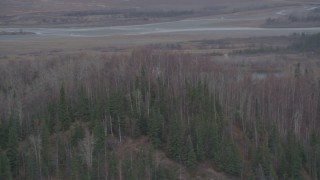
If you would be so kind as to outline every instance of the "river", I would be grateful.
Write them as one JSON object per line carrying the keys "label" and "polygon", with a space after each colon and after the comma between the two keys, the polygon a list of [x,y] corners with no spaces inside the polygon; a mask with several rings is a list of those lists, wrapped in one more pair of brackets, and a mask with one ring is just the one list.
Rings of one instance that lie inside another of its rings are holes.
{"label": "river", "polygon": [[236,33],[242,35],[242,34],[252,36],[260,36],[289,35],[295,33],[320,33],[320,27],[296,28],[269,28],[247,27],[233,26],[235,27],[222,27],[220,23],[229,23],[246,21],[263,20],[267,18],[262,16],[261,17],[257,16],[258,17],[234,18],[215,18],[193,19],[183,20],[172,22],[167,22],[148,24],[123,26],[101,27],[77,28],[4,28],[0,28],[0,31],[9,32],[18,32],[20,31],[36,33],[35,34],[19,35],[1,35],[0,40],[9,40],[39,37],[98,37],[111,36],[134,35],[157,34],[163,34],[167,33],[176,34],[205,34],[203,33],[212,34],[224,34],[227,36]]}

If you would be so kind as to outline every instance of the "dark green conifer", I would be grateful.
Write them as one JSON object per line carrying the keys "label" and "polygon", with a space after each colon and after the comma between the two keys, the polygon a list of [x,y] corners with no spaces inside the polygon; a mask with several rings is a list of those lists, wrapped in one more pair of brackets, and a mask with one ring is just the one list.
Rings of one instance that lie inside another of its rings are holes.
{"label": "dark green conifer", "polygon": [[241,161],[240,156],[235,144],[231,142],[230,142],[226,144],[225,148],[225,152],[224,157],[225,155],[225,161],[224,168],[227,173],[235,176],[239,176],[241,172]]}
{"label": "dark green conifer", "polygon": [[194,168],[197,164],[196,153],[195,155],[193,144],[191,140],[191,139],[190,135],[187,141],[186,148],[186,156],[184,164],[185,164],[187,168]]}
{"label": "dark green conifer", "polygon": [[7,148],[8,130],[4,125],[3,121],[0,119],[0,151],[1,149],[4,150]]}
{"label": "dark green conifer", "polygon": [[50,138],[49,128],[46,122],[47,121],[44,121],[42,126],[41,133],[41,159],[42,163],[41,163],[43,167],[42,168],[45,175],[47,175],[49,174],[50,158],[50,151],[49,153],[50,146],[50,142],[49,138]]}
{"label": "dark green conifer", "polygon": [[0,179],[5,180],[12,180],[12,175],[11,173],[9,161],[5,153],[1,152],[0,155]]}
{"label": "dark green conifer", "polygon": [[109,171],[109,178],[107,179],[116,179],[118,175],[118,163],[116,157],[114,153],[112,153],[108,163]]}
{"label": "dark green conifer", "polygon": [[181,156],[181,149],[182,145],[181,138],[181,131],[179,126],[176,120],[174,118],[172,121],[171,119],[169,126],[170,126],[168,138],[168,148],[166,152],[166,155],[170,158],[175,160],[179,160],[181,159],[180,154]]}
{"label": "dark green conifer", "polygon": [[94,150],[95,154],[98,153],[102,152],[104,150],[105,142],[105,137],[104,128],[102,123],[101,120],[96,119],[95,122],[95,124],[93,129],[93,133],[95,140]]}
{"label": "dark green conifer", "polygon": [[70,118],[68,110],[68,108],[65,95],[65,90],[63,84],[60,89],[60,97],[59,102],[58,115],[61,127],[60,126],[61,130],[68,130],[70,125]]}
{"label": "dark green conifer", "polygon": [[18,171],[18,139],[16,129],[14,125],[10,122],[11,123],[9,129],[8,141],[7,148],[7,155],[11,169],[12,174],[13,176],[17,175]]}
{"label": "dark green conifer", "polygon": [[152,109],[152,114],[150,118],[149,124],[149,128],[148,132],[150,140],[154,148],[159,148],[161,145],[161,138],[160,140],[161,134],[161,124],[163,120],[163,118],[159,111],[153,110]]}

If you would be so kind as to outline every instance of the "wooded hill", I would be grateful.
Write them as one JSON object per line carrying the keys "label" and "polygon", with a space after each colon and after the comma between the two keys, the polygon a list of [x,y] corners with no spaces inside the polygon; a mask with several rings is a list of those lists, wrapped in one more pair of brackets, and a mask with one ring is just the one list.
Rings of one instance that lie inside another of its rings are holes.
{"label": "wooded hill", "polygon": [[320,179],[320,80],[310,71],[305,71],[299,66],[294,67],[291,75],[278,77],[268,76],[262,79],[254,79],[251,74],[232,65],[213,62],[205,58],[183,53],[158,52],[147,49],[137,49],[129,55],[95,55],[81,54],[65,55],[52,58],[39,57],[32,60],[9,60],[0,62],[0,143],[1,147],[0,166],[0,179],[180,179],[197,179],[214,178],[201,174],[203,163],[226,179]]}

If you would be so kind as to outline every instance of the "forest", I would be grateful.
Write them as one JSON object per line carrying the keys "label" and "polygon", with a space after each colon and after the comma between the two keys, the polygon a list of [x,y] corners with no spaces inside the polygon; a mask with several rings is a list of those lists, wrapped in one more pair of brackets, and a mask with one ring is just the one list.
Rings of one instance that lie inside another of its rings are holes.
{"label": "forest", "polygon": [[[48,57],[44,56],[31,59],[2,60],[0,64],[0,179],[72,179],[76,180],[107,179],[126,179],[130,180],[149,179],[216,179],[202,170],[207,167],[223,177],[231,179],[277,179],[281,180],[298,179],[320,179],[320,80],[313,71],[297,64],[293,67],[290,75],[278,76],[268,75],[263,78],[255,79],[251,73],[240,68],[235,64],[215,62],[206,57],[188,53],[168,51],[157,51],[151,48],[137,48],[129,54],[105,54],[73,53]],[[295,46],[303,49],[306,46]]]}

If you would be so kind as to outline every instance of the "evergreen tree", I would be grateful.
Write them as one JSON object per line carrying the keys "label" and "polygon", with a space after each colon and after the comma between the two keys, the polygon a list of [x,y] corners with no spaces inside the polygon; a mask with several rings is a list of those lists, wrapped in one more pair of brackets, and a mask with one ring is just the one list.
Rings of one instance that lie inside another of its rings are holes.
{"label": "evergreen tree", "polygon": [[5,153],[1,152],[0,155],[0,179],[5,180],[10,180],[12,179],[12,175],[11,173],[9,161]]}
{"label": "evergreen tree", "polygon": [[125,170],[124,175],[125,178],[123,179],[130,180],[136,180],[136,178],[133,173],[133,168],[131,168],[131,163],[130,159],[126,158],[123,165],[123,169]]}
{"label": "evergreen tree", "polygon": [[49,128],[46,122],[47,121],[44,121],[42,126],[41,135],[41,147],[42,163],[41,163],[43,167],[43,171],[47,176],[49,173],[49,169],[50,163],[49,165],[50,160],[49,143],[50,134],[49,132]]}
{"label": "evergreen tree", "polygon": [[301,146],[295,136],[291,131],[287,135],[287,139],[285,140],[284,147],[284,152],[282,152],[281,162],[280,167],[280,173],[282,178],[285,179],[303,179],[302,174],[302,173],[304,154],[302,150]]}
{"label": "evergreen tree", "polygon": [[295,69],[294,74],[295,78],[300,78],[301,76],[301,72],[300,63],[297,63],[295,67]]}
{"label": "evergreen tree", "polygon": [[291,171],[291,176],[292,178],[297,180],[301,179],[302,180],[303,178],[302,173],[303,163],[303,159],[301,150],[297,145],[295,150],[294,148],[292,154],[291,158],[293,158],[290,160],[292,164],[291,165],[292,170]]}
{"label": "evergreen tree", "polygon": [[24,153],[26,161],[26,165],[25,163],[26,169],[26,179],[29,180],[38,179],[38,167],[37,160],[32,148],[32,144],[31,146],[29,142],[27,148]]}
{"label": "evergreen tree", "polygon": [[67,155],[65,146],[64,141],[63,134],[60,132],[58,132],[56,138],[57,157],[58,155],[57,160],[56,175],[59,179],[63,179],[62,178],[64,174],[63,173],[65,172],[66,168]]}
{"label": "evergreen tree", "polygon": [[146,178],[146,166],[145,153],[142,148],[140,148],[136,156],[135,164],[137,176],[137,179],[142,179]]}
{"label": "evergreen tree", "polygon": [[71,176],[73,180],[79,180],[81,177],[81,159],[79,155],[74,152],[73,153],[72,157],[71,162],[72,160],[71,164],[72,164]]}
{"label": "evergreen tree", "polygon": [[204,144],[205,140],[205,126],[201,125],[197,125],[199,126],[195,128],[195,141],[194,141],[196,145],[195,146],[195,151],[197,158],[198,161],[201,161],[205,159],[205,142]]}
{"label": "evergreen tree", "polygon": [[148,123],[147,118],[145,114],[145,110],[143,109],[142,109],[140,114],[139,117],[138,122],[137,122],[139,127],[140,133],[143,135],[147,135],[148,131]]}
{"label": "evergreen tree", "polygon": [[167,168],[169,167],[165,167],[160,165],[157,170],[157,175],[155,179],[160,180],[166,179],[167,180],[176,180],[177,178],[176,179],[176,174],[174,170],[172,169]]}
{"label": "evergreen tree", "polygon": [[170,121],[169,129],[170,127],[168,138],[168,148],[166,152],[167,157],[168,157],[175,160],[180,160],[181,150],[182,145],[181,140],[181,131],[179,126],[176,120],[174,119]]}
{"label": "evergreen tree", "polygon": [[110,158],[109,161],[108,165],[109,169],[109,178],[107,179],[115,180],[117,178],[118,174],[118,165],[116,157],[114,153],[112,153]]}
{"label": "evergreen tree", "polygon": [[143,101],[147,100],[146,99],[146,97],[148,86],[148,82],[145,68],[143,65],[141,68],[139,80],[140,89],[142,96]]}
{"label": "evergreen tree", "polygon": [[15,176],[18,174],[18,139],[16,129],[14,125],[10,122],[11,123],[9,129],[8,141],[7,148],[7,156],[10,164],[12,175]]}
{"label": "evergreen tree", "polygon": [[152,109],[152,114],[150,118],[149,129],[148,131],[149,137],[154,148],[159,148],[161,145],[161,123],[163,120],[163,118],[159,111],[153,110]]}
{"label": "evergreen tree", "polygon": [[57,111],[57,107],[56,103],[52,102],[49,102],[48,105],[47,110],[48,108],[48,118],[47,125],[49,129],[50,134],[52,134],[54,131],[57,124],[56,121]]}
{"label": "evergreen tree", "polygon": [[310,144],[311,148],[309,154],[309,158],[310,168],[309,166],[310,173],[313,179],[317,180],[320,179],[320,140],[319,136],[317,136],[315,132],[311,134],[310,140]]}
{"label": "evergreen tree", "polygon": [[84,138],[85,134],[85,132],[82,126],[83,125],[76,124],[74,129],[72,131],[71,138],[70,142],[72,146],[76,147],[78,144],[79,140],[82,140]]}
{"label": "evergreen tree", "polygon": [[208,145],[207,156],[212,160],[219,166],[220,163],[222,163],[221,161],[222,156],[220,155],[222,147],[222,140],[221,129],[223,128],[218,125],[220,124],[215,123],[206,127],[208,136]]}
{"label": "evergreen tree", "polygon": [[224,169],[227,173],[232,175],[239,176],[241,171],[241,161],[239,153],[234,143],[230,142],[226,144],[225,149],[225,154],[223,155],[225,158],[224,165]]}
{"label": "evergreen tree", "polygon": [[[263,171],[258,173],[263,173],[263,176],[267,178],[268,179],[275,179],[276,177],[274,169],[272,163],[271,155],[267,147],[263,146],[264,145],[259,145],[258,149],[256,151],[255,160],[254,165],[256,169],[262,168],[260,169]],[[258,176],[260,175],[256,175]],[[256,177],[258,178],[260,177]]]}
{"label": "evergreen tree", "polygon": [[120,93],[118,92],[112,92],[114,93],[110,93],[109,98],[109,111],[111,116],[116,119],[119,116],[121,116],[121,110],[123,105],[122,102],[122,98]]}
{"label": "evergreen tree", "polygon": [[94,144],[93,155],[93,171],[92,175],[93,179],[100,179],[100,178],[102,175],[102,165],[104,162],[104,154],[105,142],[105,138],[104,129],[101,121],[97,119],[96,118],[95,123],[93,130],[93,135],[95,140]]}
{"label": "evergreen tree", "polygon": [[7,148],[8,130],[4,125],[2,120],[0,118],[0,151],[1,149],[4,150]]}
{"label": "evergreen tree", "polygon": [[97,119],[95,121],[94,130],[93,128],[93,133],[95,140],[94,151],[95,153],[99,153],[104,150],[105,140],[105,135],[103,125],[101,121]]}
{"label": "evergreen tree", "polygon": [[308,166],[310,174],[314,180],[315,178],[316,180],[320,178],[320,140],[317,136],[315,132],[312,132],[310,136],[310,148],[308,154],[308,156],[309,166]]}
{"label": "evergreen tree", "polygon": [[120,137],[123,136],[127,127],[127,123],[125,120],[125,118],[123,118],[124,114],[123,110],[124,110],[123,94],[120,93],[122,92],[115,92],[117,93],[112,93],[109,95],[108,108],[108,112],[109,112],[112,119],[112,128],[113,132],[117,132]]}
{"label": "evergreen tree", "polygon": [[275,127],[272,127],[269,134],[268,141],[268,146],[271,153],[275,153],[279,142],[278,138],[279,138]]}
{"label": "evergreen tree", "polygon": [[80,99],[78,106],[79,106],[78,108],[78,112],[77,114],[82,120],[87,121],[89,120],[90,116],[90,106],[89,99],[85,91],[85,88],[83,87],[81,87],[79,91],[79,101]]}
{"label": "evergreen tree", "polygon": [[190,169],[190,168],[194,168],[197,164],[196,154],[195,154],[192,142],[190,136],[187,141],[187,143],[185,147],[186,147],[186,159],[185,157],[184,163],[186,166],[186,167]]}
{"label": "evergreen tree", "polygon": [[68,130],[70,125],[70,118],[68,110],[68,108],[65,95],[65,90],[63,84],[60,89],[60,97],[59,101],[58,116],[60,121],[61,129],[64,130]]}

